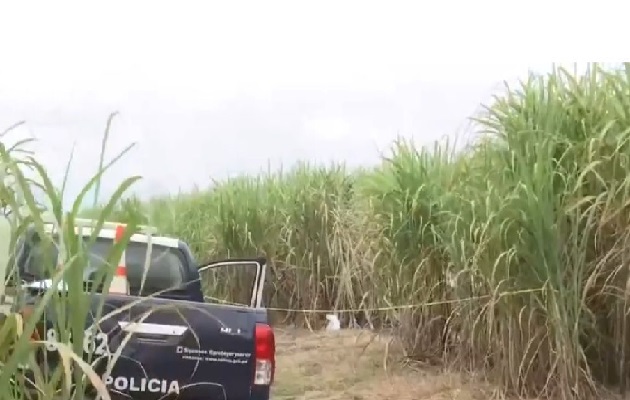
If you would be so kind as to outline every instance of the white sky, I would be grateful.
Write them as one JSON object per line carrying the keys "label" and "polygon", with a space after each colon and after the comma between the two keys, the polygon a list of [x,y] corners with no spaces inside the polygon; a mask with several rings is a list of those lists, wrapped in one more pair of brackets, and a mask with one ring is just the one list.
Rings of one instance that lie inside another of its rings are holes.
{"label": "white sky", "polygon": [[620,60],[623,35],[615,35],[626,23],[613,21],[624,16],[622,2],[598,2],[608,19],[597,19],[595,10],[576,1],[441,1],[437,2],[359,1],[146,1],[70,2],[0,2],[0,130],[22,119],[28,123],[14,137],[35,136],[39,141],[34,150],[56,180],[60,180],[73,145],[77,147],[69,185],[72,193],[96,170],[102,134],[108,114],[117,110],[108,152],[110,156],[133,141],[138,146],[106,176],[106,191],[126,175],[139,174],[145,178],[135,189],[144,196],[209,185],[209,177],[220,178],[302,160],[321,162],[335,160],[354,165],[374,163],[397,135],[412,137],[419,143],[429,143],[443,136],[465,132],[467,119],[498,88],[501,81],[524,76],[529,68],[544,69],[553,61]]}

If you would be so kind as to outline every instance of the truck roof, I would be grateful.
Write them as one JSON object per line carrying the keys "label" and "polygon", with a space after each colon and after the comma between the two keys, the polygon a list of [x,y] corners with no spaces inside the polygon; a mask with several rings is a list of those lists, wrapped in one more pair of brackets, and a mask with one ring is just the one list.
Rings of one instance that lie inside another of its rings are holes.
{"label": "truck roof", "polygon": [[[180,248],[180,240],[176,238],[164,236],[156,236],[157,228],[149,226],[139,225],[139,232],[131,236],[130,242],[137,243],[150,243],[156,245],[173,248]],[[85,236],[91,236],[96,226],[98,221],[90,219],[75,219],[75,233]],[[125,226],[128,224],[112,221],[105,221],[98,234],[98,238],[114,239],[117,226]],[[45,221],[45,232],[54,234],[57,228],[56,224],[50,221]]]}

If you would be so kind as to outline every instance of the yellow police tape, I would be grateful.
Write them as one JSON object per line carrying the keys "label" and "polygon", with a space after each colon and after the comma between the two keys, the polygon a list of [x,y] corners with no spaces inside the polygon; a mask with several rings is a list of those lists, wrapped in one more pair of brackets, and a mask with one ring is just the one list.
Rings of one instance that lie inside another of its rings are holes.
{"label": "yellow police tape", "polygon": [[[461,303],[480,300],[491,299],[497,299],[508,296],[531,293],[542,291],[545,288],[538,288],[534,289],[529,289],[507,292],[502,292],[495,295],[486,295],[457,299],[400,305],[396,305],[380,307],[365,307],[353,309],[298,309],[271,307],[262,307],[269,311],[293,312],[300,313],[322,314],[333,313],[346,313],[369,312],[389,311],[409,309]],[[242,307],[247,305],[240,303],[236,303],[210,296],[204,296],[205,299],[227,305],[238,306]]]}

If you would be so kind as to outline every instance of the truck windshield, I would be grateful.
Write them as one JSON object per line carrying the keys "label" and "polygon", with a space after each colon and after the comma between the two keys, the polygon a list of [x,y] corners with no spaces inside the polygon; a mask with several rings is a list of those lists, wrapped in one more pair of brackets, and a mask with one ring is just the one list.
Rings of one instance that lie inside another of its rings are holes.
{"label": "truck windshield", "polygon": [[[144,271],[149,246],[145,243],[130,242],[125,251],[128,281],[132,295],[140,295],[144,296],[178,287],[184,282],[184,268],[181,255],[178,249],[155,245],[152,245],[148,272]],[[31,279],[37,280],[50,278],[50,270],[56,263],[58,252],[56,246],[44,244],[35,236],[25,248],[19,263],[21,271]],[[84,271],[84,281],[91,280],[99,268],[105,265],[107,257],[113,246],[113,240],[106,238],[98,238],[88,253],[88,264]],[[144,276],[144,285],[141,284]],[[142,293],[139,293],[142,286]]]}

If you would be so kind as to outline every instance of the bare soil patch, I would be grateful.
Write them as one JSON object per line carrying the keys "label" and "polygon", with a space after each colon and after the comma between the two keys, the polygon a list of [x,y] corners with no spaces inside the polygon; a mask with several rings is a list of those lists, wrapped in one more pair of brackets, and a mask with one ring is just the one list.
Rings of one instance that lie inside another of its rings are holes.
{"label": "bare soil patch", "polygon": [[471,382],[470,378],[444,371],[438,368],[403,362],[402,354],[390,338],[367,331],[351,330],[310,332],[305,330],[287,329],[277,329],[277,369],[272,400],[369,400],[373,399],[386,400],[444,400],[448,399],[469,400],[486,400],[492,397],[489,386]]}

